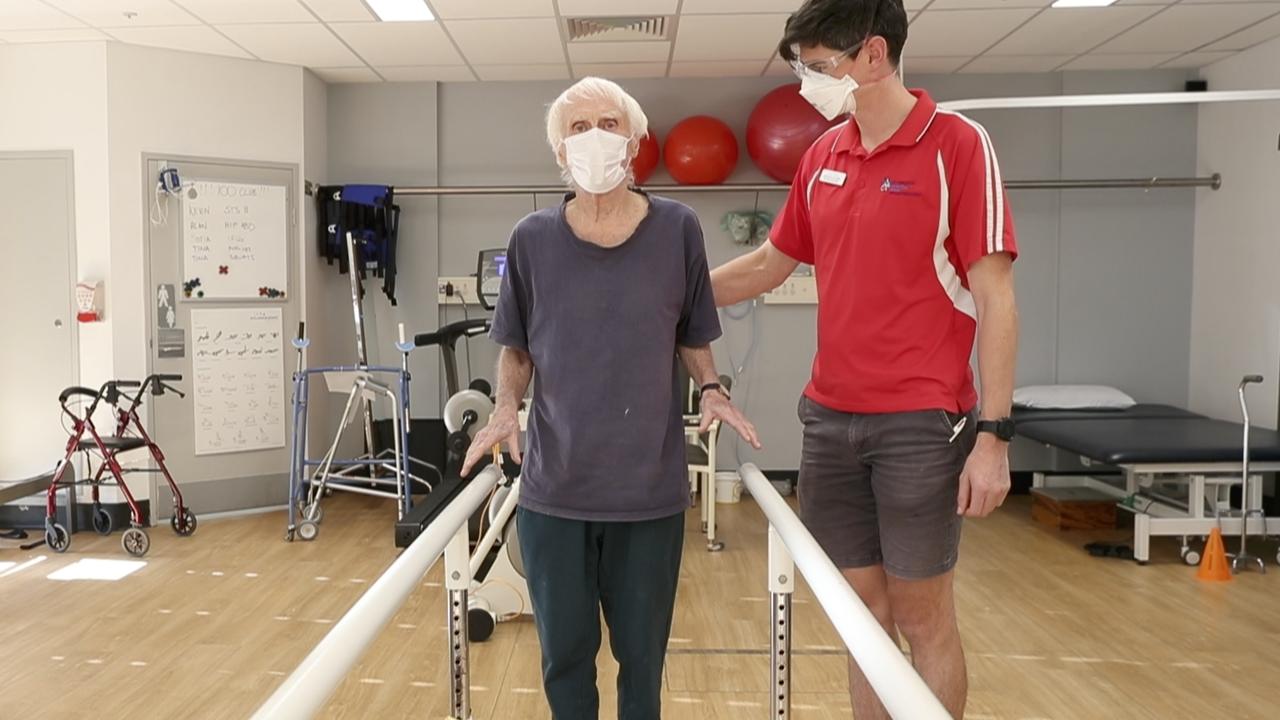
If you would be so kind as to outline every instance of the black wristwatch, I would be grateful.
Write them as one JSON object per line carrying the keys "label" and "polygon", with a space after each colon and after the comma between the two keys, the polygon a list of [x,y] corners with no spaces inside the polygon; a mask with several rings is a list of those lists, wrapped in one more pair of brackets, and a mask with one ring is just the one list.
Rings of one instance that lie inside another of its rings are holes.
{"label": "black wristwatch", "polygon": [[730,398],[729,394],[719,382],[713,382],[702,386],[699,391],[699,395],[704,395],[709,391],[715,390],[720,392],[728,399]]}
{"label": "black wristwatch", "polygon": [[1012,418],[1008,417],[1004,417],[993,420],[979,420],[976,425],[977,432],[988,432],[993,434],[998,438],[1006,442],[1010,441],[1015,437],[1016,431],[1015,424]]}

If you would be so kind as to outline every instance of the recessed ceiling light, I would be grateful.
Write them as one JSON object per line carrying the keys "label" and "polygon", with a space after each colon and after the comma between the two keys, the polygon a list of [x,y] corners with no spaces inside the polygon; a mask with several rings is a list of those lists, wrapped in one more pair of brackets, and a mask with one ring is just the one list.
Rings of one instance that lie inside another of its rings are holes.
{"label": "recessed ceiling light", "polygon": [[1057,8],[1087,8],[1106,7],[1114,4],[1117,0],[1055,0],[1050,7]]}
{"label": "recessed ceiling light", "polygon": [[365,0],[371,9],[383,22],[424,21],[431,21],[435,19],[432,13],[423,0]]}

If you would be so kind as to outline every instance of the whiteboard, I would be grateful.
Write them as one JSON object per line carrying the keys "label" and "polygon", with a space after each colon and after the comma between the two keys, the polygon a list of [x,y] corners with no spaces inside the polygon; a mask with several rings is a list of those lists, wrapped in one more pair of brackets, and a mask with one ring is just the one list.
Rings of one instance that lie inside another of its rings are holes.
{"label": "whiteboard", "polygon": [[250,308],[246,309],[195,309],[191,311],[195,426],[194,440],[196,456],[284,447],[286,426],[282,312],[280,308]]}
{"label": "whiteboard", "polygon": [[288,288],[287,237],[287,196],[285,186],[194,180],[182,187],[183,297],[188,300],[282,300]]}

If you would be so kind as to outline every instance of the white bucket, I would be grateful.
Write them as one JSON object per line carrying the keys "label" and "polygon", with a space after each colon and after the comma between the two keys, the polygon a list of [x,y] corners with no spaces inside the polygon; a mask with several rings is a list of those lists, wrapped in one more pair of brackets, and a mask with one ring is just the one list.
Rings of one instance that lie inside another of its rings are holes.
{"label": "white bucket", "polygon": [[735,471],[722,471],[715,474],[716,490],[716,502],[729,504],[740,502],[743,488],[739,473]]}

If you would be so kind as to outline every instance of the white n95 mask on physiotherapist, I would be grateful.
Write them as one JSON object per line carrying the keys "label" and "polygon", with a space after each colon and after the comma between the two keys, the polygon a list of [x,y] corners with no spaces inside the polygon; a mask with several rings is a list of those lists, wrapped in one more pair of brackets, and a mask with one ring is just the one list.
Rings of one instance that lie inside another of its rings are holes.
{"label": "white n95 mask on physiotherapist", "polygon": [[842,115],[854,112],[856,105],[854,93],[858,86],[857,82],[847,75],[838,79],[823,73],[809,71],[802,74],[800,94],[828,121],[833,120]]}
{"label": "white n95 mask on physiotherapist", "polygon": [[626,180],[629,138],[597,128],[568,137],[564,141],[567,164],[575,183],[584,191],[594,194],[607,193]]}

